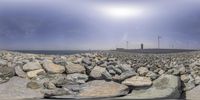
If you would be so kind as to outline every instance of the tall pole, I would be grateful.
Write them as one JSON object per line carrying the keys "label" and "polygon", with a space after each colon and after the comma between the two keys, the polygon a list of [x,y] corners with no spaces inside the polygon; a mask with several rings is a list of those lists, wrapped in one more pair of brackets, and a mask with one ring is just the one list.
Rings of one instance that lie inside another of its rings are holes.
{"label": "tall pole", "polygon": [[160,49],[160,38],[162,37],[158,36],[158,49]]}
{"label": "tall pole", "polygon": [[126,47],[128,50],[128,41],[126,41]]}

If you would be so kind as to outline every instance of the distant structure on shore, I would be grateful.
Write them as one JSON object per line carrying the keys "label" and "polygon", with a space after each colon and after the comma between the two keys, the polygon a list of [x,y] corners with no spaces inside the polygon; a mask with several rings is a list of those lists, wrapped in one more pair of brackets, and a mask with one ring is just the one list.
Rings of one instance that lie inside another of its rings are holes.
{"label": "distant structure on shore", "polygon": [[144,46],[142,42],[141,45],[141,50],[145,49],[142,47]]}

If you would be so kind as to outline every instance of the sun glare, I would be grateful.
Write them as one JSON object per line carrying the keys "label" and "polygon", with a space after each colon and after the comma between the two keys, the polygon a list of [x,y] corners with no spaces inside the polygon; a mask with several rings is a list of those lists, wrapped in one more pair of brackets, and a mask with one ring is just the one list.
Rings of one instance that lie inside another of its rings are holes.
{"label": "sun glare", "polygon": [[140,8],[141,7],[129,6],[123,6],[119,5],[121,6],[115,6],[112,5],[108,6],[104,6],[98,7],[99,11],[101,11],[102,14],[103,12],[103,14],[112,18],[123,19],[131,18],[135,17],[139,17],[144,13],[144,9]]}

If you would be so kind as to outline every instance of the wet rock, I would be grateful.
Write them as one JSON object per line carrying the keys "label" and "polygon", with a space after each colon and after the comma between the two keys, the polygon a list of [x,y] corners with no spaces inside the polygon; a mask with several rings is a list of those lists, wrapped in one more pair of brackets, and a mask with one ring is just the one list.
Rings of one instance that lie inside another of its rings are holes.
{"label": "wet rock", "polygon": [[71,64],[73,63],[66,65],[66,72],[67,74],[78,73],[85,73],[85,69],[86,71],[85,67],[79,64]]}
{"label": "wet rock", "polygon": [[78,96],[83,97],[91,97],[95,98],[102,97],[112,97],[126,95],[128,92],[129,91],[127,86],[117,83],[113,82],[107,82],[103,80],[93,80],[95,81],[91,81],[85,84],[83,84],[83,88],[82,89],[78,95]]}
{"label": "wet rock", "polygon": [[150,78],[146,77],[137,76],[133,76],[133,77],[127,79],[122,82],[122,84],[135,87],[147,87],[152,85],[152,82]]}
{"label": "wet rock", "polygon": [[55,64],[52,62],[48,60],[45,60],[43,63],[43,65],[44,69],[48,72],[46,73],[53,74],[59,74],[64,72],[65,71],[65,67],[60,65]]}
{"label": "wet rock", "polygon": [[35,70],[42,69],[42,68],[39,62],[29,62],[23,66],[23,70],[27,72],[27,71],[31,71]]}

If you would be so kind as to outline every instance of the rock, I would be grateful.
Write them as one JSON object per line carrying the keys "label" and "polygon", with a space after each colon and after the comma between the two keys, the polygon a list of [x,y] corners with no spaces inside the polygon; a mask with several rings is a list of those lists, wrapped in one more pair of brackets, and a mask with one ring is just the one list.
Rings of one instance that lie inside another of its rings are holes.
{"label": "rock", "polygon": [[148,72],[149,71],[148,68],[145,67],[141,67],[137,69],[137,71],[139,74],[140,75],[145,76]]}
{"label": "rock", "polygon": [[91,81],[85,84],[83,84],[83,88],[82,89],[78,95],[78,96],[83,97],[91,97],[95,98],[102,97],[109,97],[122,96],[127,94],[128,92],[129,91],[127,86],[117,83],[110,81],[112,82],[107,82],[103,80],[93,80],[95,81]]}
{"label": "rock", "polygon": [[4,67],[0,66],[0,83],[2,83],[7,82],[10,78],[14,76],[15,74],[14,68],[8,67]]}
{"label": "rock", "polygon": [[189,77],[189,81],[186,83],[184,83],[184,89],[182,90],[187,91],[193,89],[195,86],[195,80],[191,75],[187,76]]}
{"label": "rock", "polygon": [[15,68],[15,72],[17,76],[24,78],[29,77],[27,75],[20,66],[16,66]]}
{"label": "rock", "polygon": [[11,99],[9,100],[14,99],[23,99],[27,98],[25,99],[32,98],[30,99],[35,98],[43,98],[43,93],[42,95],[39,91],[30,89],[31,88],[26,88],[26,86],[29,81],[29,80],[23,78],[17,77],[12,77],[9,81],[0,85],[0,98],[3,99],[8,99],[6,100]]}
{"label": "rock", "polygon": [[44,82],[43,84],[46,89],[55,89],[57,87],[51,82]]}
{"label": "rock", "polygon": [[113,65],[110,65],[106,67],[109,72],[109,70],[113,70],[117,73],[116,74],[120,75],[122,72],[118,67]]}
{"label": "rock", "polygon": [[120,75],[115,75],[113,78],[114,81],[122,81],[132,76],[134,76],[138,74],[134,71],[128,71],[126,72],[125,72]]}
{"label": "rock", "polygon": [[64,85],[68,82],[67,77],[65,74],[53,74],[51,75],[47,75],[46,77],[49,81],[50,82],[54,84],[56,85],[54,86],[60,87]]}
{"label": "rock", "polygon": [[90,74],[91,77],[95,79],[103,79],[102,73],[103,74],[106,70],[106,68],[98,67],[100,66],[95,66],[92,70]]}
{"label": "rock", "polygon": [[108,80],[112,80],[112,75],[110,75],[110,73],[106,71],[105,70],[102,74],[103,79]]}
{"label": "rock", "polygon": [[79,64],[70,64],[66,65],[66,72],[67,74],[78,73],[85,73],[85,69],[86,71],[85,67]]}
{"label": "rock", "polygon": [[113,70],[109,70],[109,72],[111,75],[115,75],[117,73]]}
{"label": "rock", "polygon": [[58,88],[51,90],[45,89],[41,91],[44,95],[45,98],[49,98],[53,96],[69,95],[67,94],[69,94],[68,91],[67,91],[62,88]]}
{"label": "rock", "polygon": [[27,71],[31,71],[35,70],[42,69],[42,68],[39,62],[29,62],[23,66],[23,70],[27,72]]}
{"label": "rock", "polygon": [[73,74],[68,74],[66,80],[67,78],[67,82],[70,84],[81,84],[85,83],[88,79],[88,76],[85,74],[75,73]]}
{"label": "rock", "polygon": [[44,69],[37,69],[39,70],[35,70],[27,72],[27,76],[30,78],[33,78],[38,76],[39,75],[44,75],[45,73]]}
{"label": "rock", "polygon": [[119,67],[119,68],[122,72],[131,71],[133,70],[130,65],[126,64],[121,64]]}
{"label": "rock", "polygon": [[198,100],[200,97],[199,93],[200,95],[200,85],[196,87],[191,90],[187,91],[186,90],[185,96],[186,94],[186,98],[184,99],[191,100]]}
{"label": "rock", "polygon": [[36,82],[30,81],[32,82],[28,82],[27,84],[27,88],[34,89],[39,89],[41,86]]}
{"label": "rock", "polygon": [[53,74],[59,74],[64,72],[65,71],[65,67],[60,65],[55,64],[48,60],[49,61],[45,60],[47,61],[44,61],[43,65],[44,69],[48,72],[46,73]]}
{"label": "rock", "polygon": [[199,85],[200,83],[200,76],[196,76],[195,79],[195,85]]}
{"label": "rock", "polygon": [[163,70],[161,70],[157,73],[161,75],[164,74],[165,71]]}
{"label": "rock", "polygon": [[146,75],[146,76],[151,78],[153,80],[157,79],[158,75],[151,71],[149,71]]}
{"label": "rock", "polygon": [[133,90],[132,93],[127,96],[120,98],[123,99],[178,99],[180,97],[181,91],[180,92],[181,83],[179,77],[171,75],[167,75],[163,74],[163,75],[159,77],[159,78],[154,81],[152,87],[148,88],[150,89],[142,90]]}
{"label": "rock", "polygon": [[189,75],[183,74],[185,75],[181,75],[180,77],[181,81],[184,81],[182,82],[186,83],[190,80]]}
{"label": "rock", "polygon": [[62,66],[66,66],[67,64],[66,60],[67,60],[65,56],[60,56],[62,57],[57,57],[52,61],[56,64],[58,64]]}
{"label": "rock", "polygon": [[0,66],[6,66],[8,62],[7,60],[0,59]]}
{"label": "rock", "polygon": [[186,73],[186,70],[184,66],[185,65],[181,65],[178,70],[179,70],[179,74],[183,75],[184,74]]}
{"label": "rock", "polygon": [[88,57],[86,57],[82,59],[82,63],[87,64],[89,67],[92,63]]}
{"label": "rock", "polygon": [[152,82],[150,78],[146,77],[137,76],[133,76],[133,77],[127,79],[122,82],[122,84],[129,86],[140,87],[147,87],[152,85]]}

